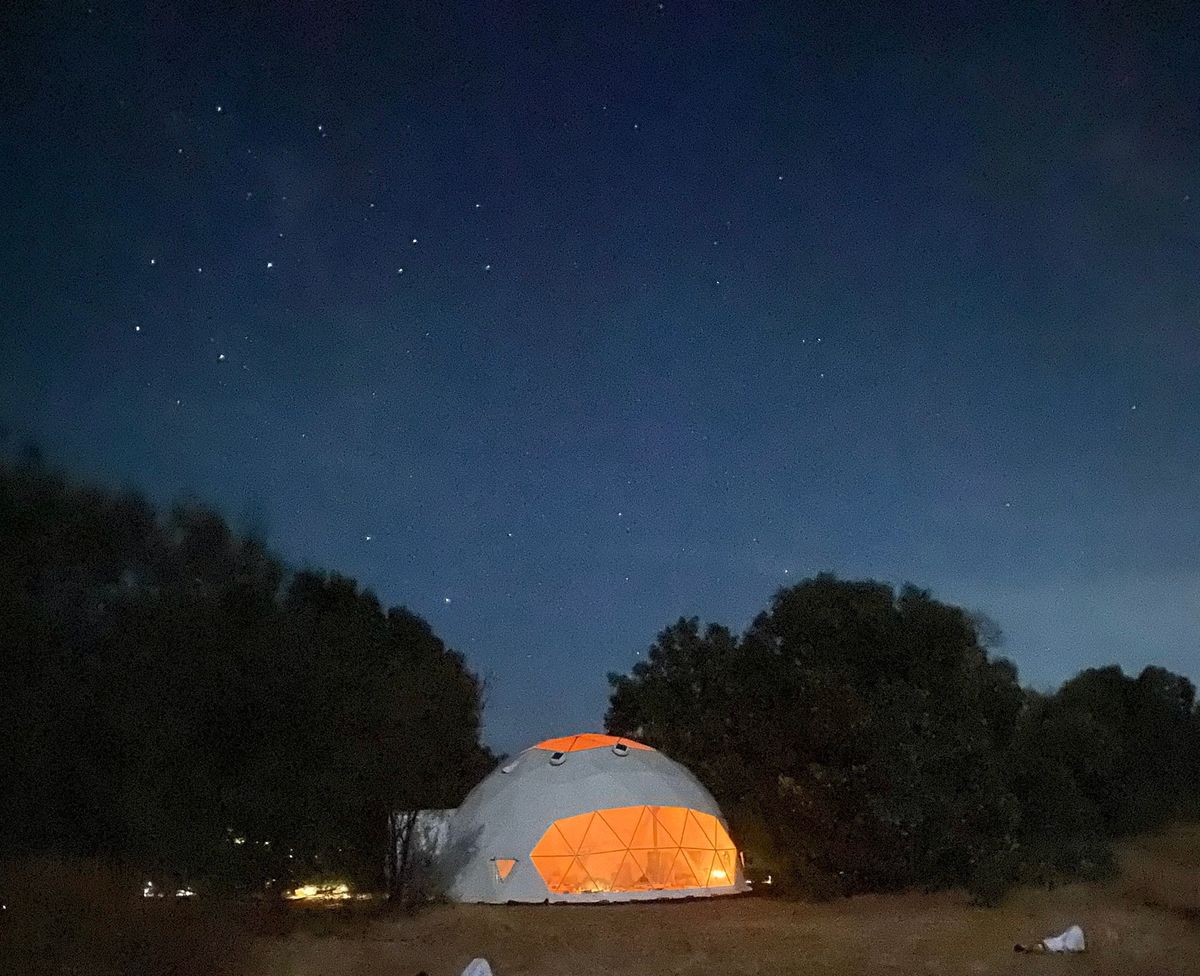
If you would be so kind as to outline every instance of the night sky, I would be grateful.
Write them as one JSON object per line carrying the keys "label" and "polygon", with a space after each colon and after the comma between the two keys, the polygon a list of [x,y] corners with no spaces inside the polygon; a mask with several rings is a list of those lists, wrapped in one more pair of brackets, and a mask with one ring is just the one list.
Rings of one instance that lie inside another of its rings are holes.
{"label": "night sky", "polygon": [[422,615],[489,680],[486,737],[499,750],[601,725],[608,670],[628,670],[662,626],[685,614],[742,628],[779,587],[820,570],[918,584],[998,619],[1025,682],[1048,688],[1084,666],[1113,662],[1200,674],[1200,29],[1190,3],[1153,10],[1110,4],[933,4],[923,12],[892,3],[821,14],[791,3],[329,4],[125,6],[96,2],[7,5],[0,28],[0,213],[0,423],[78,475],[140,488],[161,503],[192,495],[259,531],[290,565],[334,568]]}

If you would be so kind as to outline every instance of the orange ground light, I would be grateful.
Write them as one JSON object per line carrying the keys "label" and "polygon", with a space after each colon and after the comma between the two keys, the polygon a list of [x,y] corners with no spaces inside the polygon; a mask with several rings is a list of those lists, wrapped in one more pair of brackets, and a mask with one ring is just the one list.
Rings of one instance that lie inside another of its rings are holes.
{"label": "orange ground light", "polygon": [[726,887],[734,884],[737,852],[727,832],[715,816],[681,807],[635,806],[600,810],[561,819],[551,824],[532,851],[531,860],[551,891],[557,894],[667,890]]}

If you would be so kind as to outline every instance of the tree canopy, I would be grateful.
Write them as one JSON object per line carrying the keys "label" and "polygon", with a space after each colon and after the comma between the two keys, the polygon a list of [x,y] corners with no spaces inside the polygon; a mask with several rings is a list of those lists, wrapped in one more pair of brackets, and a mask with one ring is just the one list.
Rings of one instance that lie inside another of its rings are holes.
{"label": "tree canopy", "polygon": [[[960,608],[942,603],[923,590],[821,575],[780,591],[742,636],[714,623],[702,629],[697,619],[681,619],[663,631],[630,675],[612,675],[608,731],[641,738],[688,764],[718,797],[746,847],[786,885],[819,891],[877,890],[916,884],[932,887],[966,885],[985,901],[996,897],[1006,884],[1034,872],[1093,872],[1103,869],[1108,855],[1104,839],[1111,831],[1157,824],[1178,807],[1180,784],[1196,782],[1183,768],[1200,758],[1200,739],[1190,683],[1158,668],[1128,680],[1116,669],[1084,673],[1045,701],[1022,690],[1013,664],[990,653],[995,627]],[[1147,749],[1162,761],[1135,761]],[[1113,800],[1131,790],[1138,800]]]}
{"label": "tree canopy", "polygon": [[327,870],[371,880],[381,872],[388,812],[408,806],[452,806],[492,763],[479,738],[483,689],[460,655],[445,646],[425,621],[403,608],[387,609],[351,579],[310,570],[291,573],[256,539],[235,533],[216,513],[183,505],[161,515],[143,498],[74,485],[33,459],[0,467],[0,709],[16,732],[0,759],[0,844],[7,853],[39,851],[118,858],[146,867],[236,886]]}
{"label": "tree canopy", "polygon": [[[116,859],[144,869],[234,889],[331,873],[374,882],[383,871],[388,816],[393,810],[454,806],[495,761],[480,740],[482,683],[424,621],[404,608],[387,608],[352,579],[315,570],[289,571],[255,536],[237,532],[208,508],[182,504],[162,513],[140,496],[73,484],[31,455],[0,465],[0,708],[14,733],[0,756],[0,855],[36,852]],[[791,890],[834,892],[963,885],[990,901],[1013,881],[1087,875],[1106,870],[1111,838],[1200,812],[1200,713],[1191,681],[1155,666],[1129,677],[1115,666],[1085,670],[1048,696],[1021,688],[1014,665],[993,653],[1000,636],[992,623],[916,588],[821,575],[780,591],[744,633],[686,618],[664,629],[629,675],[613,675],[607,731],[648,742],[689,766],[717,797],[751,859]]]}

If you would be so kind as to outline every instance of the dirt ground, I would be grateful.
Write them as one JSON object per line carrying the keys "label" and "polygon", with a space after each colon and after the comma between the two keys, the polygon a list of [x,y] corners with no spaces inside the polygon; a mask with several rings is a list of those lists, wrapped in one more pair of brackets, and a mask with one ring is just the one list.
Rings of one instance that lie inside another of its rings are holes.
{"label": "dirt ground", "polygon": [[[412,918],[365,921],[352,934],[333,925],[320,935],[309,929],[257,946],[255,965],[260,976],[416,976],[457,976],[474,956],[487,958],[497,976],[680,976],[883,973],[926,974],[1120,974],[1126,976],[1200,973],[1200,829],[1188,828],[1122,851],[1122,876],[1107,884],[1015,891],[996,909],[975,908],[959,893],[866,896],[820,904],[797,903],[757,897],[643,905],[579,906],[439,906]],[[1014,953],[1013,944],[1060,932],[1073,922],[1084,926],[1090,949],[1080,957],[1032,956]]]}

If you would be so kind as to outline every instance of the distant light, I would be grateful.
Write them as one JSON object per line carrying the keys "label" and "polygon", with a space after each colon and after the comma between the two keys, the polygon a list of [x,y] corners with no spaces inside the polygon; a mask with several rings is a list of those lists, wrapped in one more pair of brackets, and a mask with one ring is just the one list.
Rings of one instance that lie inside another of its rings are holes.
{"label": "distant light", "polygon": [[444,602],[445,604],[449,604],[452,602],[450,597],[448,597],[450,596],[444,597]]}
{"label": "distant light", "polygon": [[233,844],[237,846],[245,845],[247,839],[243,836],[236,836],[232,838]]}
{"label": "distant light", "polygon": [[223,361],[227,358],[226,357],[224,353],[222,353],[218,355],[218,361]]}
{"label": "distant light", "polygon": [[364,536],[364,540],[368,542],[372,541],[373,536],[369,534],[368,534]]}
{"label": "distant light", "polygon": [[349,886],[343,882],[324,884],[309,884],[300,886],[285,895],[286,898],[293,900],[315,900],[319,901],[338,900],[343,900],[351,898]]}
{"label": "distant light", "polygon": [[135,328],[135,332],[140,332],[141,330],[141,326],[139,325],[135,325],[134,330]]}
{"label": "distant light", "polygon": [[195,891],[188,887],[184,887],[176,890],[175,895],[180,898],[193,897],[195,896]]}
{"label": "distant light", "polygon": [[221,105],[217,105],[215,110],[219,113],[220,113],[224,110],[223,109]]}
{"label": "distant light", "polygon": [[152,266],[156,264],[156,259],[152,257],[149,261],[150,265],[152,265]]}
{"label": "distant light", "polygon": [[414,237],[411,241],[412,244],[415,245],[418,243],[418,239]]}
{"label": "distant light", "polygon": [[271,261],[267,261],[266,264],[267,269],[269,269],[273,268],[273,262]]}

